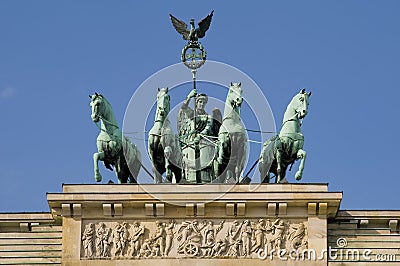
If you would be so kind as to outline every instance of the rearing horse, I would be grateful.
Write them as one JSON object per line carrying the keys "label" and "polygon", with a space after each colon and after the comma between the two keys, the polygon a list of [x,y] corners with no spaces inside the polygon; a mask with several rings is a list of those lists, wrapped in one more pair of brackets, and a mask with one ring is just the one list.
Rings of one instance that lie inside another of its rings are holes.
{"label": "rearing horse", "polygon": [[182,154],[178,140],[171,128],[171,125],[168,116],[170,109],[170,97],[168,93],[168,88],[158,88],[157,101],[157,107],[154,124],[148,135],[148,150],[153,166],[153,172],[155,176],[155,183],[162,183],[162,174],[166,172],[166,179],[172,182],[172,172],[175,177],[176,183],[179,183],[182,177],[182,172],[181,168],[182,162]]}
{"label": "rearing horse", "polygon": [[218,135],[218,144],[219,142],[216,172],[217,178],[226,172],[225,181],[228,181],[232,176],[235,180],[238,183],[246,160],[247,138],[244,127],[241,120],[240,115],[241,106],[243,101],[242,94],[241,83],[233,83],[231,82],[225,103],[224,114],[221,127],[220,127]]}
{"label": "rearing horse", "polygon": [[276,183],[282,183],[287,182],[285,178],[286,171],[288,166],[294,163],[297,159],[301,159],[299,168],[295,175],[296,180],[300,180],[302,177],[306,157],[306,153],[303,149],[304,137],[300,130],[301,120],[308,114],[309,97],[311,96],[311,92],[307,92],[303,88],[291,101],[287,107],[283,120],[282,128],[278,136],[273,137],[264,144],[259,163],[259,168],[261,181],[265,183],[269,183],[270,173],[273,173],[276,177]]}
{"label": "rearing horse", "polygon": [[[103,95],[97,93],[88,96],[92,99],[90,104],[92,111],[91,118],[99,128],[100,132],[97,138],[97,146],[98,152],[93,154],[94,164],[94,171],[95,179],[98,183],[103,179],[99,171],[98,164],[99,160],[103,161],[106,168],[113,170],[112,166],[114,167],[119,183],[136,183],[139,170],[141,166],[141,154],[136,145],[131,143],[130,140],[122,136],[122,133],[117,124],[111,105]],[[98,126],[99,119],[101,122],[101,126]]]}

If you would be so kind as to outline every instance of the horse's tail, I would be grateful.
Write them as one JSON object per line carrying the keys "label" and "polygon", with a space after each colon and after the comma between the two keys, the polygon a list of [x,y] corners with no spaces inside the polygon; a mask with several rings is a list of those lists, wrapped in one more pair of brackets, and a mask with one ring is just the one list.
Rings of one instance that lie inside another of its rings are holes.
{"label": "horse's tail", "polygon": [[277,141],[279,138],[279,136],[275,136],[273,137],[264,143],[260,157],[260,163],[264,163],[271,164],[275,157],[275,152],[277,144],[278,144]]}
{"label": "horse's tail", "polygon": [[123,151],[125,159],[133,178],[136,179],[140,170],[142,158],[141,159],[141,154],[139,150],[135,144],[131,143],[129,139],[127,137],[123,137]]}

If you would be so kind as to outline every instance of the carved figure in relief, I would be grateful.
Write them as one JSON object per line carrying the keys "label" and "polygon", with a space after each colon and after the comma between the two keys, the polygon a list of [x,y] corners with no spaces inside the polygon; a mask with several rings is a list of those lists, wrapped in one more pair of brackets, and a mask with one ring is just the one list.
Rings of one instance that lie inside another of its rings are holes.
{"label": "carved figure in relief", "polygon": [[83,233],[82,238],[84,250],[84,257],[89,258],[93,257],[95,253],[94,250],[94,246],[95,230],[95,226],[93,223],[89,223],[88,226],[87,224]]}
{"label": "carved figure in relief", "polygon": [[201,233],[202,229],[207,225],[203,222],[199,227],[197,219],[193,221],[191,222],[189,221],[183,222],[181,226],[178,230],[178,234],[177,239],[179,241],[178,250],[177,248],[178,253],[184,253],[186,256],[191,257],[195,256],[199,254],[199,249],[201,245],[202,236]]}
{"label": "carved figure in relief", "polygon": [[121,255],[124,255],[126,252],[129,241],[129,237],[128,224],[125,222],[122,223],[121,232]]}
{"label": "carved figure in relief", "polygon": [[307,247],[306,228],[303,222],[298,225],[291,225],[290,227],[287,239],[289,243],[288,244],[290,245],[290,249],[298,250],[298,249]]}
{"label": "carved figure in relief", "polygon": [[154,234],[153,234],[151,238],[153,241],[153,252],[152,256],[164,256],[165,246],[165,239],[166,235],[163,223],[159,222],[161,221],[156,221],[156,230]]}
{"label": "carved figure in relief", "polygon": [[242,224],[239,224],[239,223],[236,219],[231,225],[228,230],[228,240],[230,244],[235,242],[238,238],[240,233],[240,231]]}
{"label": "carved figure in relief", "polygon": [[229,250],[228,248],[227,256],[232,257],[238,257],[239,255],[239,249],[241,245],[241,240],[235,240],[234,242],[229,245]]}
{"label": "carved figure in relief", "polygon": [[225,239],[219,239],[216,243],[215,247],[214,245],[212,256],[223,256],[223,255],[226,251],[227,244]]}
{"label": "carved figure in relief", "polygon": [[203,236],[204,242],[202,248],[204,248],[204,256],[207,257],[211,257],[213,253],[213,247],[214,247],[216,243],[215,241],[215,237],[223,227],[225,221],[223,219],[219,224],[217,228],[215,228],[213,221],[208,221],[207,225],[205,226]]}
{"label": "carved figure in relief", "polygon": [[143,226],[141,226],[138,222],[134,222],[132,228],[132,234],[129,240],[130,242],[130,246],[127,252],[128,256],[133,257],[138,255],[142,244],[142,238],[145,230]]}
{"label": "carved figure in relief", "polygon": [[115,257],[123,255],[122,254],[122,238],[121,240],[122,225],[120,224],[116,224],[114,228],[113,235],[113,241],[115,246],[114,255]]}
{"label": "carved figure in relief", "polygon": [[96,257],[102,257],[104,252],[104,236],[106,232],[105,224],[102,221],[101,223],[100,221],[99,226],[96,231],[96,239],[95,243],[96,249]]}
{"label": "carved figure in relief", "polygon": [[254,227],[253,225],[254,234],[252,237],[254,241],[253,248],[252,246],[251,252],[256,252],[260,249],[263,249],[264,241],[264,233],[266,229],[265,228],[265,221],[264,219],[260,219],[255,225]]}
{"label": "carved figure in relief", "polygon": [[142,257],[147,258],[151,256],[153,251],[153,246],[152,248],[153,241],[150,239],[145,239],[144,242],[140,248],[139,253],[137,256],[137,258],[138,258]]}
{"label": "carved figure in relief", "polygon": [[173,230],[175,226],[175,222],[173,220],[168,224],[166,224],[164,225],[166,234],[165,241],[165,248],[164,255],[167,257],[172,247],[174,235],[174,230]]}
{"label": "carved figure in relief", "polygon": [[278,219],[271,225],[269,225],[266,231],[267,231],[266,237],[267,243],[267,251],[274,249],[278,251],[281,249],[283,238],[284,237],[285,225],[284,221],[280,219]]}
{"label": "carved figure in relief", "polygon": [[242,246],[241,255],[244,256],[250,256],[251,252],[251,243],[252,231],[251,224],[249,220],[245,220],[242,225],[241,229],[240,230],[240,235],[239,239],[241,240]]}
{"label": "carved figure in relief", "polygon": [[177,239],[179,242],[178,249],[178,253],[183,252],[183,246],[190,240],[195,237],[197,237],[201,238],[201,235],[200,230],[198,226],[198,222],[199,221],[195,220],[193,222],[189,221],[183,222],[179,229],[178,230],[178,234]]}
{"label": "carved figure in relief", "polygon": [[103,252],[102,256],[105,257],[111,257],[111,242],[110,240],[112,232],[111,228],[106,228],[103,237]]}

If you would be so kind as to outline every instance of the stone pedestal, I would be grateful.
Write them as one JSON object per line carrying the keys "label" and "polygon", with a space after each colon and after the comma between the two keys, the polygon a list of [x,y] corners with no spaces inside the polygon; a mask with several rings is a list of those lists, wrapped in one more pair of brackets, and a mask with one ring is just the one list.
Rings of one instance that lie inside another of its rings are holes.
{"label": "stone pedestal", "polygon": [[246,264],[263,265],[327,265],[327,219],[335,217],[338,211],[342,196],[342,192],[328,192],[327,184],[276,184],[234,185],[224,184],[192,185],[151,184],[147,185],[63,185],[63,193],[49,193],[47,197],[54,220],[62,219],[62,247],[62,265],[193,265],[242,265]]}

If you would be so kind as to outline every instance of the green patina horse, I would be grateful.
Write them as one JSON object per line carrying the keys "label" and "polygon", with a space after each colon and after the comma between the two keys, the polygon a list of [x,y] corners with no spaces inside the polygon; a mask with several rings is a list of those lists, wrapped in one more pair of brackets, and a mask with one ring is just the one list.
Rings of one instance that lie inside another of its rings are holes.
{"label": "green patina horse", "polygon": [[91,119],[98,125],[99,120],[101,121],[100,132],[97,138],[97,144],[98,152],[93,154],[94,164],[94,173],[96,182],[100,182],[102,179],[98,166],[98,160],[103,161],[107,169],[115,170],[119,183],[136,183],[139,170],[141,166],[141,155],[136,145],[132,144],[128,138],[122,136],[122,133],[117,124],[111,105],[103,95],[97,93],[88,96],[92,99],[90,105],[92,110]]}
{"label": "green patina horse", "polygon": [[[242,95],[241,83],[233,83],[231,82],[225,103],[224,114],[221,127],[220,127],[218,135],[218,154],[216,162],[216,175],[220,180],[225,179],[225,182],[229,182],[232,177],[238,184],[246,160],[247,138],[244,126],[241,121],[240,115],[240,111],[243,100]],[[220,178],[221,174],[224,178]]]}
{"label": "green patina horse", "polygon": [[286,183],[285,175],[288,166],[293,164],[298,159],[302,159],[298,170],[295,175],[296,180],[300,180],[302,177],[306,157],[306,153],[303,149],[304,137],[300,129],[301,121],[308,113],[309,98],[312,92],[308,92],[304,89],[293,98],[287,107],[283,120],[282,128],[278,136],[273,137],[264,144],[259,161],[259,168],[261,181],[268,184],[270,180],[270,173],[273,173],[276,177],[276,183]]}
{"label": "green patina horse", "polygon": [[166,173],[166,179],[171,182],[174,175],[176,183],[180,183],[182,176],[182,152],[177,137],[172,130],[168,116],[170,109],[170,97],[168,93],[168,88],[159,88],[157,96],[157,107],[154,124],[148,134],[148,150],[153,166],[153,172],[155,176],[155,183],[162,183],[162,174]]}

